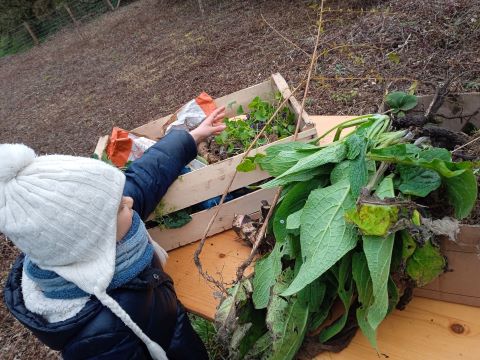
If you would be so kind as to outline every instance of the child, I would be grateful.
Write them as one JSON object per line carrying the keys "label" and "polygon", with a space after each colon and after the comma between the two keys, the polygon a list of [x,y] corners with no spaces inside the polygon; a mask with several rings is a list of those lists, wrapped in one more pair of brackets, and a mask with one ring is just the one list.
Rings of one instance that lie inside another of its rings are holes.
{"label": "child", "polygon": [[15,262],[7,280],[4,295],[7,307],[15,317],[49,347],[61,351],[65,359],[208,359],[205,347],[192,328],[186,313],[176,296],[171,278],[161,268],[166,259],[166,252],[151,240],[142,221],[150,214],[185,165],[197,156],[197,144],[209,136],[218,134],[226,128],[221,122],[224,116],[224,108],[218,108],[191,133],[181,130],[173,130],[131,165],[124,174],[116,168],[94,159],[59,155],[36,156],[32,149],[20,144],[0,144],[0,229],[23,253]]}

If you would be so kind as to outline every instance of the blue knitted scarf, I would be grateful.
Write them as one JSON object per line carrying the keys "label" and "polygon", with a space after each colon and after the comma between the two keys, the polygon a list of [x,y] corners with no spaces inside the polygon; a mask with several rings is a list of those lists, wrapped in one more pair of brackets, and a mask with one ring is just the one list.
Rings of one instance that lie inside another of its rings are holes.
{"label": "blue knitted scarf", "polygon": [[[115,273],[107,291],[115,289],[125,284],[134,278],[148,266],[151,262],[153,257],[154,251],[153,245],[149,242],[149,238],[144,224],[138,214],[134,210],[133,215],[132,224],[126,235],[117,243],[116,250]],[[59,275],[52,271],[40,269],[37,265],[33,263],[29,257],[25,255],[24,266],[27,276],[37,284],[47,298],[58,299],[71,299],[84,297],[89,295],[72,283],[59,276]]]}

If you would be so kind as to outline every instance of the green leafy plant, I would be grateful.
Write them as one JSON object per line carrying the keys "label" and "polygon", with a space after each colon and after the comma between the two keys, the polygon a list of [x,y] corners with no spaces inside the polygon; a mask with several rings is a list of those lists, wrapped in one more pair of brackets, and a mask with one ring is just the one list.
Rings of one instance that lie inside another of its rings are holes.
{"label": "green leafy plant", "polygon": [[154,218],[153,220],[157,223],[159,227],[166,229],[174,229],[179,228],[189,223],[193,219],[190,215],[192,208],[186,208],[181,210],[171,211],[175,209],[170,209],[171,212],[166,211],[164,203],[160,202],[157,206],[154,211]]}
{"label": "green leafy plant", "polygon": [[[244,119],[225,120],[226,129],[219,135],[215,137],[215,142],[219,145],[223,145],[228,156],[232,156],[244,152],[252,142],[257,134],[266,126],[263,136],[258,140],[257,145],[261,146],[275,140],[289,136],[295,132],[295,115],[288,106],[284,106],[278,113],[269,125],[265,125],[274,113],[278,105],[282,100],[280,93],[275,93],[273,103],[268,102],[263,100],[258,96],[253,99],[248,106],[249,111]],[[239,168],[239,171],[245,171],[252,168],[252,159]],[[244,115],[244,109],[240,105],[237,110],[237,115]]]}
{"label": "green leafy plant", "polygon": [[393,113],[401,117],[405,116],[405,112],[414,108],[417,104],[418,100],[416,96],[414,95],[403,92],[396,91],[388,94],[385,100],[388,105]]}
{"label": "green leafy plant", "polygon": [[[411,144],[406,130],[391,131],[391,118],[386,115],[365,115],[339,125],[326,133],[335,132],[334,142],[324,147],[315,144],[288,143],[271,146],[257,163],[274,178],[260,186],[264,188],[285,187],[269,224],[276,241],[272,251],[257,261],[253,278],[241,280],[222,302],[217,312],[216,325],[233,358],[278,359],[293,359],[308,330],[313,331],[323,324],[335,302],[342,303],[344,311],[339,318],[319,332],[317,340],[324,344],[351,333],[349,323],[355,322],[377,351],[376,333],[380,324],[394,308],[407,287],[413,284],[424,286],[445,270],[446,262],[436,243],[429,223],[447,221],[459,224],[451,219],[434,219],[425,206],[417,203],[435,191],[446,191],[445,204],[453,206],[452,216],[459,220],[469,215],[477,198],[477,185],[474,171],[478,164],[471,162],[453,162],[450,152],[443,148],[421,147]],[[403,94],[390,96],[390,106],[398,113],[413,107],[417,101]],[[348,127],[355,127],[354,131],[342,138],[342,130]]]}

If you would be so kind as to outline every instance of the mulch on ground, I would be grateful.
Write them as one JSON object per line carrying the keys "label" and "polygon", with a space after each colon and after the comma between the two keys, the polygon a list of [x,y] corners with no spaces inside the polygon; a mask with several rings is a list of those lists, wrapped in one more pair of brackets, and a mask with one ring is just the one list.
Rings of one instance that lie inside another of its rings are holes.
{"label": "mulch on ground", "polygon": [[[305,77],[315,39],[318,1],[232,1],[204,0],[206,11],[205,18],[200,15],[196,1],[140,0],[78,27],[65,29],[40,46],[25,53],[0,59],[0,142],[23,142],[41,153],[57,153],[88,156],[92,153],[99,136],[109,133],[114,125],[130,129],[170,113],[202,91],[218,97],[263,81],[272,73],[280,72],[293,88]],[[313,114],[358,114],[377,111],[385,91],[413,89],[419,94],[432,93],[439,82],[454,75],[451,90],[456,91],[480,91],[480,0],[418,1],[338,1],[326,1],[331,9],[324,14],[324,30],[319,51],[320,55],[306,101],[307,111]],[[54,358],[59,355],[45,348],[9,316],[2,302],[0,306],[0,346],[7,359]],[[2,287],[17,251],[4,238],[0,238],[0,279]],[[301,48],[294,47],[269,26],[264,20]],[[302,90],[296,97],[302,99]]]}

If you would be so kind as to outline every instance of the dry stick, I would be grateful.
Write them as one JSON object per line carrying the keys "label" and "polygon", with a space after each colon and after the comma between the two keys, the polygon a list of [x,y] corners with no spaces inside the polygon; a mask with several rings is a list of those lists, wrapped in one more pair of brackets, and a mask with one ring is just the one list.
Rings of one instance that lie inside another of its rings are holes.
{"label": "dry stick", "polygon": [[480,136],[477,137],[470,141],[453,150],[452,153],[453,153],[473,143],[479,140],[480,138]]}
{"label": "dry stick", "polygon": [[[245,269],[251,264],[257,253],[257,251],[265,235],[266,230],[273,211],[282,191],[282,187],[278,187],[267,215],[256,237],[256,241],[248,258],[241,264],[237,270],[237,282],[242,279]],[[307,76],[304,93],[294,135],[294,141],[297,139],[306,99],[308,92],[312,72],[317,59],[317,50],[322,29],[323,11],[323,5],[324,1],[322,0],[321,4],[317,35],[315,45],[314,51],[311,57],[311,61]]]}
{"label": "dry stick", "polygon": [[311,56],[310,54],[301,48],[299,46],[289,39],[282,34],[276,29],[264,18],[263,14],[261,14],[261,16],[264,22],[275,32],[286,41],[309,57]]}
{"label": "dry stick", "polygon": [[[222,292],[227,293],[224,285],[215,279],[205,271],[204,273],[199,256],[204,246],[206,239],[211,228],[220,211],[225,199],[238,171],[235,169],[233,175],[222,196],[215,212],[209,222],[201,240],[194,254],[194,262],[198,269],[200,274],[208,281],[212,283]],[[258,140],[263,134],[268,126],[287,102],[292,95],[303,85],[303,80],[291,93],[286,96],[284,100],[280,103],[275,111],[260,132],[259,132],[241,158],[240,163],[245,159],[254,146]]]}
{"label": "dry stick", "polygon": [[[318,28],[315,46],[313,54],[311,57],[311,61],[309,69],[303,97],[300,112],[300,118],[302,117],[305,103],[307,94],[308,94],[309,85],[313,68],[317,60],[317,50],[319,42],[320,35],[322,30],[323,12],[323,8],[324,0],[322,0],[320,10],[320,15],[318,24]],[[299,130],[300,125],[300,121],[297,121],[294,137],[295,141],[296,140]]]}

